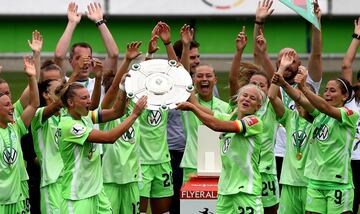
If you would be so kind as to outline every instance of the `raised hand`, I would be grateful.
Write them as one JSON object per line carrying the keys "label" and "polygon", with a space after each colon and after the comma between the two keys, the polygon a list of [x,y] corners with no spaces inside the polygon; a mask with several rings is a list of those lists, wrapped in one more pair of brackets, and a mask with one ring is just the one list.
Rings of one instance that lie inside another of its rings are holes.
{"label": "raised hand", "polygon": [[141,55],[141,51],[140,53],[139,48],[141,46],[142,42],[132,42],[127,44],[126,59],[131,60],[135,59],[136,58],[140,55]]}
{"label": "raised hand", "polygon": [[303,66],[299,66],[297,75],[296,75],[294,79],[295,83],[296,83],[301,87],[305,87],[307,77],[308,73],[308,72],[307,68]]}
{"label": "raised hand", "polygon": [[273,0],[263,0],[258,2],[258,6],[256,10],[256,21],[260,22],[264,22],[266,19],[268,17],[273,13],[274,9],[271,9],[273,2]]}
{"label": "raised hand", "polygon": [[43,43],[43,39],[41,33],[38,31],[36,30],[32,32],[32,41],[28,40],[28,43],[30,47],[32,50],[32,51],[36,52],[40,52],[42,48]]}
{"label": "raised hand", "polygon": [[272,79],[272,83],[277,85],[283,87],[286,83],[282,75],[278,72],[279,73],[275,73]]}
{"label": "raised hand", "polygon": [[92,72],[93,71],[95,75],[95,78],[101,78],[103,73],[103,64],[101,60],[96,58],[92,58],[91,63],[93,68]]}
{"label": "raised hand", "polygon": [[170,38],[171,36],[170,32],[170,28],[166,23],[159,21],[161,22],[158,22],[156,31],[157,33],[157,34],[163,42],[164,43],[166,44],[170,42]]}
{"label": "raised hand", "polygon": [[72,2],[68,5],[67,17],[68,15],[68,21],[71,22],[76,23],[76,24],[80,22],[81,18],[81,13],[78,13],[78,5],[76,3]]}
{"label": "raised hand", "polygon": [[152,37],[149,42],[148,47],[148,53],[151,54],[152,54],[159,50],[159,48],[157,44],[157,41],[159,37],[158,35],[152,35]]}
{"label": "raised hand", "polygon": [[267,50],[267,43],[263,33],[261,29],[260,30],[260,36],[259,34],[256,38],[256,45],[259,50],[261,53],[265,53]]}
{"label": "raised hand", "polygon": [[294,51],[291,51],[287,52],[283,55],[281,60],[280,63],[280,67],[281,67],[285,70],[293,63],[295,58],[296,54]]}
{"label": "raised hand", "polygon": [[34,62],[32,58],[33,57],[27,56],[26,55],[23,59],[24,66],[24,70],[27,75],[27,76],[32,77],[30,76],[34,76],[36,75],[36,71]]}
{"label": "raised hand", "polygon": [[190,44],[190,43],[193,39],[194,33],[194,29],[189,26],[191,25],[184,24],[180,31],[181,40],[183,44]]}
{"label": "raised hand", "polygon": [[87,7],[88,11],[87,12],[87,17],[91,20],[95,22],[96,22],[103,19],[103,14],[102,10],[101,5],[102,4],[98,3],[93,2],[95,3],[90,3]]}
{"label": "raised hand", "polygon": [[360,17],[356,20],[355,18],[354,23],[354,33],[360,35]]}
{"label": "raised hand", "polygon": [[245,32],[245,26],[243,26],[242,30],[238,35],[236,39],[236,47],[237,51],[241,51],[246,47],[248,39],[247,40],[247,36]]}
{"label": "raised hand", "polygon": [[138,116],[140,115],[145,108],[147,104],[147,96],[142,96],[136,103],[134,108],[133,113],[134,114]]}
{"label": "raised hand", "polygon": [[313,4],[314,8],[314,13],[316,16],[319,22],[320,22],[321,18],[321,12],[318,2],[318,0],[314,0]]}

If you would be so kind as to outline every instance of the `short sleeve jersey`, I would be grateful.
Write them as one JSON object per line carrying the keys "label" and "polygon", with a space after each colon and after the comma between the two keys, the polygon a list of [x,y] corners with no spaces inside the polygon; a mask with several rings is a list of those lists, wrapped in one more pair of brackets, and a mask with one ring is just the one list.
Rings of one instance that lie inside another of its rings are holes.
{"label": "short sleeve jersey", "polygon": [[23,155],[20,142],[21,137],[27,133],[27,129],[24,124],[20,117],[18,117],[14,124],[9,123],[7,128],[4,129],[0,128],[0,150],[1,154],[0,169],[0,204],[10,204],[18,202],[25,199],[24,193],[22,189],[23,175],[22,173],[25,172],[27,177]]}
{"label": "short sleeve jersey", "polygon": [[61,174],[63,167],[63,162],[60,153],[58,144],[60,131],[59,132],[58,127],[60,116],[53,115],[45,121],[43,121],[43,115],[45,107],[43,107],[38,109],[31,123],[31,128],[35,152],[40,162],[41,170],[41,177],[40,186],[42,187],[56,182]]}
{"label": "short sleeve jersey", "polygon": [[98,111],[90,111],[88,115],[83,117],[79,120],[73,119],[69,114],[61,116],[59,126],[61,132],[60,135],[59,145],[60,153],[64,163],[63,176],[61,177],[62,193],[63,198],[70,200],[79,200],[91,197],[100,193],[103,187],[103,182],[100,156],[98,144],[86,141],[93,128],[93,123],[98,123]]}
{"label": "short sleeve jersey", "polygon": [[[103,146],[104,151],[103,155],[102,164],[102,170],[104,178],[104,183],[109,183],[124,184],[138,181],[139,179],[140,168],[139,155],[140,154],[138,140],[138,125],[136,121],[120,138],[118,138],[114,144],[108,144]],[[104,124],[104,130],[108,131],[118,126],[121,122],[125,120],[128,115],[124,115],[121,119],[117,119]]]}
{"label": "short sleeve jersey", "polygon": [[219,186],[218,193],[222,195],[229,195],[236,194],[240,192],[256,195],[260,195],[262,187],[260,171],[258,167],[260,159],[261,140],[259,135],[263,130],[263,123],[257,116],[248,116],[239,120],[230,116],[215,114],[215,117],[221,120],[235,119],[235,123],[242,123],[244,127],[242,133],[223,133],[220,139],[220,149],[221,153],[222,169],[219,181]]}
{"label": "short sleeve jersey", "polygon": [[[284,157],[285,150],[285,146],[286,136],[285,130],[283,127],[279,127],[276,139],[275,152],[276,156],[283,157]],[[295,103],[286,93],[282,88],[280,88],[281,96],[282,96],[282,100],[285,106],[292,110],[295,110]],[[308,75],[306,82],[314,88],[316,93],[318,93],[321,85],[321,81],[317,82],[316,82]],[[292,86],[295,87],[295,85]]]}
{"label": "short sleeve jersey", "polygon": [[[305,164],[308,156],[309,146],[309,137],[311,129],[311,123],[305,119],[301,117],[297,111],[292,111],[286,107],[283,117],[279,118],[279,122],[285,127],[286,131],[286,151],[283,162],[280,183],[293,186],[299,186],[306,187],[308,183],[308,179],[304,176]],[[319,113],[316,109],[311,115],[315,117]],[[297,158],[300,153],[302,157],[299,159]]]}
{"label": "short sleeve jersey", "polygon": [[276,119],[276,115],[274,111],[273,107],[267,98],[266,101],[262,106],[256,113],[256,114],[261,120],[265,122],[263,125],[263,129],[266,130],[260,134],[261,144],[261,149],[260,162],[259,169],[261,173],[276,175],[276,165],[274,152],[276,132],[278,127],[278,123]]}
{"label": "short sleeve jersey", "polygon": [[138,119],[139,121],[139,133],[141,133],[139,137],[140,147],[140,164],[156,164],[168,162],[170,161],[170,156],[167,141],[167,127],[168,111],[161,111],[149,110],[145,109],[142,113]]}
{"label": "short sleeve jersey", "polygon": [[330,117],[325,114],[321,113],[314,119],[311,135],[309,152],[306,164],[305,172],[305,176],[313,180],[334,182],[344,184],[352,184],[352,173],[350,163],[351,150],[356,130],[359,114],[345,107],[343,107],[338,109],[341,113],[341,121],[335,119]]}
{"label": "short sleeve jersey", "polygon": [[[189,111],[183,111],[182,114],[185,132],[186,134],[186,145],[183,157],[180,166],[184,168],[188,168],[197,169],[197,165],[198,137],[198,126],[202,124],[202,123],[196,116],[193,112]],[[225,113],[229,108],[229,104],[213,96],[212,101],[206,102],[202,100],[196,95],[200,104],[210,109],[214,112],[221,112]]]}

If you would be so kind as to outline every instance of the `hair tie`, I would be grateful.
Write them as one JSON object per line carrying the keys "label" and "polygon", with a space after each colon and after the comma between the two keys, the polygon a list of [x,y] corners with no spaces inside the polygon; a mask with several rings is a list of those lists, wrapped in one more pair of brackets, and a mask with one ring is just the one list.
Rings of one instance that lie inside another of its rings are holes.
{"label": "hair tie", "polygon": [[348,90],[347,86],[343,80],[339,78],[336,79],[341,82],[345,88],[347,93],[348,93],[348,96],[350,96],[349,90]]}

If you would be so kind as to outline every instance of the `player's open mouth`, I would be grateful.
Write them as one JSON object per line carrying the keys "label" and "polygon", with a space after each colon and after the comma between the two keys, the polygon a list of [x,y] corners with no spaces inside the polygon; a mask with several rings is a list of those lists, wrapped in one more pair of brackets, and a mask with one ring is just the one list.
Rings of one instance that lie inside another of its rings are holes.
{"label": "player's open mouth", "polygon": [[204,81],[203,83],[202,81],[200,85],[201,89],[209,89],[210,85],[209,81]]}

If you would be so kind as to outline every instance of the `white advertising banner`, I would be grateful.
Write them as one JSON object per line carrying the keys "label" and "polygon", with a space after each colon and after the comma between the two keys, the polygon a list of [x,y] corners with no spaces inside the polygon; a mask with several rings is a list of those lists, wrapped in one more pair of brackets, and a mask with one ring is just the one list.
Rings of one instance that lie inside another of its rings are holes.
{"label": "white advertising banner", "polygon": [[[132,0],[126,1],[110,0],[109,8],[109,13],[112,15],[128,15],[130,16],[135,15],[154,16],[158,15],[167,16],[180,16],[187,15],[198,16],[221,15],[254,15],[257,7],[258,1],[256,0]],[[274,15],[295,15],[296,13],[276,0],[274,0],[273,8],[275,8]],[[322,10],[323,14],[327,14],[327,0],[319,0],[319,3]]]}
{"label": "white advertising banner", "polygon": [[333,0],[332,3],[332,14],[337,15],[354,15],[359,16],[360,1],[358,0]]}
{"label": "white advertising banner", "polygon": [[99,2],[103,7],[104,3],[104,0],[73,0],[1,0],[0,15],[66,15],[67,13],[68,4],[71,2],[76,2],[78,5],[78,11],[83,14],[85,14],[86,8],[87,5],[92,2]]}

